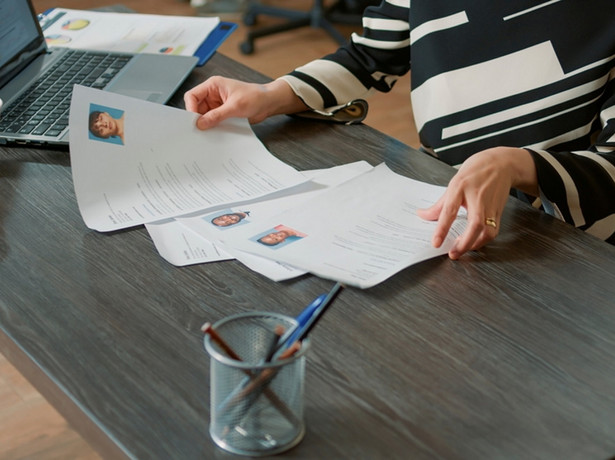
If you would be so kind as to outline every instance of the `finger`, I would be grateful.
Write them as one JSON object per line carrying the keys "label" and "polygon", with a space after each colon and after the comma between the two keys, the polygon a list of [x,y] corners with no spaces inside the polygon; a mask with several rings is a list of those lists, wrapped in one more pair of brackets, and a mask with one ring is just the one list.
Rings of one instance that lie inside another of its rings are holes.
{"label": "finger", "polygon": [[456,260],[468,251],[474,248],[476,243],[485,229],[483,223],[477,219],[469,219],[467,223],[465,231],[458,237],[449,252],[449,256],[452,260]]}
{"label": "finger", "polygon": [[217,110],[214,110],[207,112],[198,118],[196,125],[199,130],[206,130],[214,127],[218,125],[223,119],[217,115]]}
{"label": "finger", "polygon": [[455,196],[447,190],[448,196],[445,194],[442,200],[441,204],[437,204],[440,208],[437,225],[432,238],[432,245],[437,248],[441,247],[447,236],[453,223],[457,217],[461,204],[461,198]]}
{"label": "finger", "polygon": [[188,92],[184,94],[184,102],[186,110],[192,112],[198,112],[198,102],[197,97],[193,94],[189,92]]}
{"label": "finger", "polygon": [[436,203],[428,208],[417,209],[417,215],[423,219],[429,221],[433,221],[437,220],[440,214],[442,207],[442,203],[444,199],[444,194]]}
{"label": "finger", "polygon": [[459,237],[455,244],[449,253],[449,257],[455,260],[462,256],[465,253],[471,250],[478,250],[496,238],[498,234],[498,222],[496,222],[496,227],[486,224],[486,219],[482,219],[482,226],[480,219],[476,219],[471,226],[469,225],[463,235]]}
{"label": "finger", "polygon": [[198,129],[203,130],[209,129],[214,127],[220,124],[224,120],[235,116],[234,111],[226,105],[222,105],[218,107],[208,111],[198,118],[196,124]]}
{"label": "finger", "polygon": [[203,84],[197,86],[188,91],[184,95],[184,102],[186,110],[197,113],[200,113],[200,106],[202,101],[206,101],[207,90],[204,82]]}
{"label": "finger", "polygon": [[215,77],[211,77],[211,78],[189,90],[184,95],[184,101],[186,110],[197,113],[203,113],[210,109],[211,101],[219,101],[220,99],[219,87],[217,85],[217,81]]}
{"label": "finger", "polygon": [[480,249],[488,243],[494,239],[493,233],[490,229],[485,229],[479,236],[475,241],[473,245],[469,250],[470,251],[475,251]]}
{"label": "finger", "polygon": [[[479,237],[475,241],[473,246],[470,250],[477,250],[495,239],[499,233],[499,218],[495,217],[490,219],[485,218],[483,231]],[[487,222],[491,220],[491,223]]]}

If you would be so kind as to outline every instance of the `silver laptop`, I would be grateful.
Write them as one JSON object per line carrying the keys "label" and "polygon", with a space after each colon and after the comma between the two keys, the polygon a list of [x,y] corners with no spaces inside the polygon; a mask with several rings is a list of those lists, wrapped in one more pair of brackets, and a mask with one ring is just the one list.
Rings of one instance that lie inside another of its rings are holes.
{"label": "silver laptop", "polygon": [[166,103],[196,65],[198,60],[195,56],[111,53],[60,48],[48,48],[33,7],[30,0],[0,0],[0,144],[15,143],[55,144],[68,145],[68,114],[73,84],[80,84],[159,103]]}

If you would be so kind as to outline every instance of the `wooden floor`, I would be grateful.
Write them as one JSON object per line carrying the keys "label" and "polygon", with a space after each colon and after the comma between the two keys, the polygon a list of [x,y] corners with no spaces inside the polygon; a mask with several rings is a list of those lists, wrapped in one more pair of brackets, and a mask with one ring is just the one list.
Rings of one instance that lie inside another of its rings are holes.
{"label": "wooden floor", "polygon": [[[33,459],[42,460],[87,459],[99,459],[98,455],[67,423],[26,380],[6,358],[0,354],[0,460]],[[306,28],[260,39],[255,42],[255,52],[248,56],[241,54],[239,47],[247,28],[241,25],[221,47],[219,51],[273,78],[288,72],[297,66],[335,50],[338,46],[324,31]],[[370,109],[366,123],[412,146],[418,146],[409,99],[409,76],[399,81],[391,93],[374,95],[369,99]],[[194,9],[187,0],[67,0],[33,0],[36,11],[41,12],[53,7],[84,9],[111,5],[119,3],[139,13],[180,15],[189,16],[208,13],[205,8]],[[215,13],[225,20],[241,23],[240,13]],[[309,4],[302,0],[285,0],[286,5],[291,1],[299,8]],[[358,28],[351,26],[339,27],[347,35]],[[273,4],[282,0],[263,0]],[[264,24],[268,21],[264,18],[257,23]]]}

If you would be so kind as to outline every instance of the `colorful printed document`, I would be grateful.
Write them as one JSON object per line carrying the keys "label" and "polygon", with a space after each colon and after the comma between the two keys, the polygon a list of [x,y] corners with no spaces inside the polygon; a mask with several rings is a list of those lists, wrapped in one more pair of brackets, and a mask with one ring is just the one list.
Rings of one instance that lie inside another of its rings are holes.
{"label": "colorful printed document", "polygon": [[119,52],[188,55],[194,55],[204,41],[216,28],[220,22],[219,17],[193,17],[124,13],[115,13],[55,8],[42,17],[41,23],[48,46],[54,46]]}

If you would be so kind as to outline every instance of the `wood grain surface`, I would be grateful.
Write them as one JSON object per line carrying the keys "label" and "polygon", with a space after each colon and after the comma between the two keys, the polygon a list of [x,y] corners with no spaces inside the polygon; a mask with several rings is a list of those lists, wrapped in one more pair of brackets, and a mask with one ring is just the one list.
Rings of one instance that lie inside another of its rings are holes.
{"label": "wood grain surface", "polygon": [[[287,455],[292,458],[406,459],[439,458],[607,458],[615,452],[615,341],[614,248],[511,199],[503,216],[500,238],[486,249],[454,262],[442,256],[409,268],[370,290],[345,289],[312,336],[306,376],[306,438]],[[104,456],[144,458],[226,458],[208,437],[209,363],[202,346],[201,324],[235,313],[263,309],[295,315],[306,303],[331,287],[331,282],[308,275],[291,281],[275,284],[234,261],[177,268],[160,258],[143,227],[107,234],[87,230],[78,212],[67,152],[4,147],[0,151],[0,280],[0,332],[2,350],[9,358],[19,356],[20,368]],[[384,161],[396,172],[444,185],[454,170],[369,127],[333,125],[278,116],[254,127],[257,134],[272,153],[299,169],[321,168],[363,159],[374,165]],[[223,56],[216,54],[209,65],[197,71],[186,83],[186,89],[211,74],[267,80]]]}

